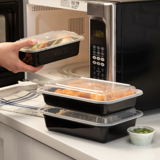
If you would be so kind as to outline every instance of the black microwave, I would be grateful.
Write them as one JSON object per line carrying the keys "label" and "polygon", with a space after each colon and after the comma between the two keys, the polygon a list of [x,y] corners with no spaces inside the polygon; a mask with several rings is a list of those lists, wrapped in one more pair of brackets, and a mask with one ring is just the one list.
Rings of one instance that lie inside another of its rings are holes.
{"label": "black microwave", "polygon": [[122,0],[114,1],[110,1],[98,1],[88,2],[87,14],[88,14],[90,21],[90,77],[100,79],[121,82],[133,85],[140,89],[144,92],[143,96],[139,97],[137,101],[136,108],[142,110],[148,110],[158,108],[160,107],[160,1],[150,1]]}
{"label": "black microwave", "polygon": [[[13,42],[20,39],[21,38],[23,38],[23,32],[24,34],[23,27],[23,1],[21,0],[0,0],[0,43],[5,42]],[[13,73],[10,71],[9,71],[1,66],[0,67],[0,87],[18,83],[19,80],[23,80],[24,78],[24,73]]]}

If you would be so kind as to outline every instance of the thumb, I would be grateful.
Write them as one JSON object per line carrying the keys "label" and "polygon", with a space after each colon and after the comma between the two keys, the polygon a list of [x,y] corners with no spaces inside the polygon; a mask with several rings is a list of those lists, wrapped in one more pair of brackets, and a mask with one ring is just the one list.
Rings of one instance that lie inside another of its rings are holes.
{"label": "thumb", "polygon": [[35,45],[38,41],[35,39],[27,39],[25,40],[14,42],[16,47],[18,50],[24,47],[29,46]]}

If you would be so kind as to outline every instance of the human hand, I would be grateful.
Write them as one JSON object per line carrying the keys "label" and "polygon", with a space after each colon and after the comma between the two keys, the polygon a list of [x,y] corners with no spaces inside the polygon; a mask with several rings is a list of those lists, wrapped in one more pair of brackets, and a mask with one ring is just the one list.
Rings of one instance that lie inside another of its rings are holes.
{"label": "human hand", "polygon": [[19,50],[24,47],[29,46],[35,45],[37,42],[37,40],[33,39],[31,40],[26,40],[14,42],[8,42],[0,43],[0,65],[5,68],[14,73],[23,72],[30,72],[34,73],[43,68],[43,66],[35,67],[26,64],[19,59]]}

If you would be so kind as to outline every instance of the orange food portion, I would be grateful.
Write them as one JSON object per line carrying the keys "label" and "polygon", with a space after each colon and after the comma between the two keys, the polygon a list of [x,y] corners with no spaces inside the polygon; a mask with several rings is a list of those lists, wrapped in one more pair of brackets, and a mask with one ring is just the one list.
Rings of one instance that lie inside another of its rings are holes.
{"label": "orange food portion", "polygon": [[131,89],[124,90],[126,91],[112,92],[114,93],[97,94],[84,92],[71,90],[69,89],[58,89],[54,92],[57,93],[64,94],[73,96],[85,98],[99,101],[109,101],[117,99],[128,96],[136,93],[134,92],[136,91],[132,91]]}
{"label": "orange food portion", "polygon": [[130,90],[132,89],[127,89],[129,90],[121,91],[117,92],[108,94],[106,99],[109,101],[117,99],[131,95],[136,93],[135,92],[135,91]]}
{"label": "orange food portion", "polygon": [[46,45],[50,42],[46,41],[48,42],[41,43],[37,49],[37,50],[42,48],[46,47]]}

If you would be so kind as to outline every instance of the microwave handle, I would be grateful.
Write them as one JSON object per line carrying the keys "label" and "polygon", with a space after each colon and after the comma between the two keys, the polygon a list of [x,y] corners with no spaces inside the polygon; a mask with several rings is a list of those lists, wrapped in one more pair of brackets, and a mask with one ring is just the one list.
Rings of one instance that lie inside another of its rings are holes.
{"label": "microwave handle", "polygon": [[[107,80],[112,81],[116,81],[116,3],[114,2],[93,2],[91,1],[87,3],[87,15],[89,16],[90,22],[90,31],[92,26],[91,21],[94,20],[100,21],[104,23],[105,25],[105,43],[106,41],[105,47],[106,45],[105,54],[105,75],[104,79]],[[91,30],[90,32],[90,49],[91,47]],[[90,73],[91,71],[91,63],[90,65]],[[90,50],[90,55],[91,53],[91,48]],[[89,62],[92,63],[92,61]],[[94,63],[96,63],[95,61]]]}

